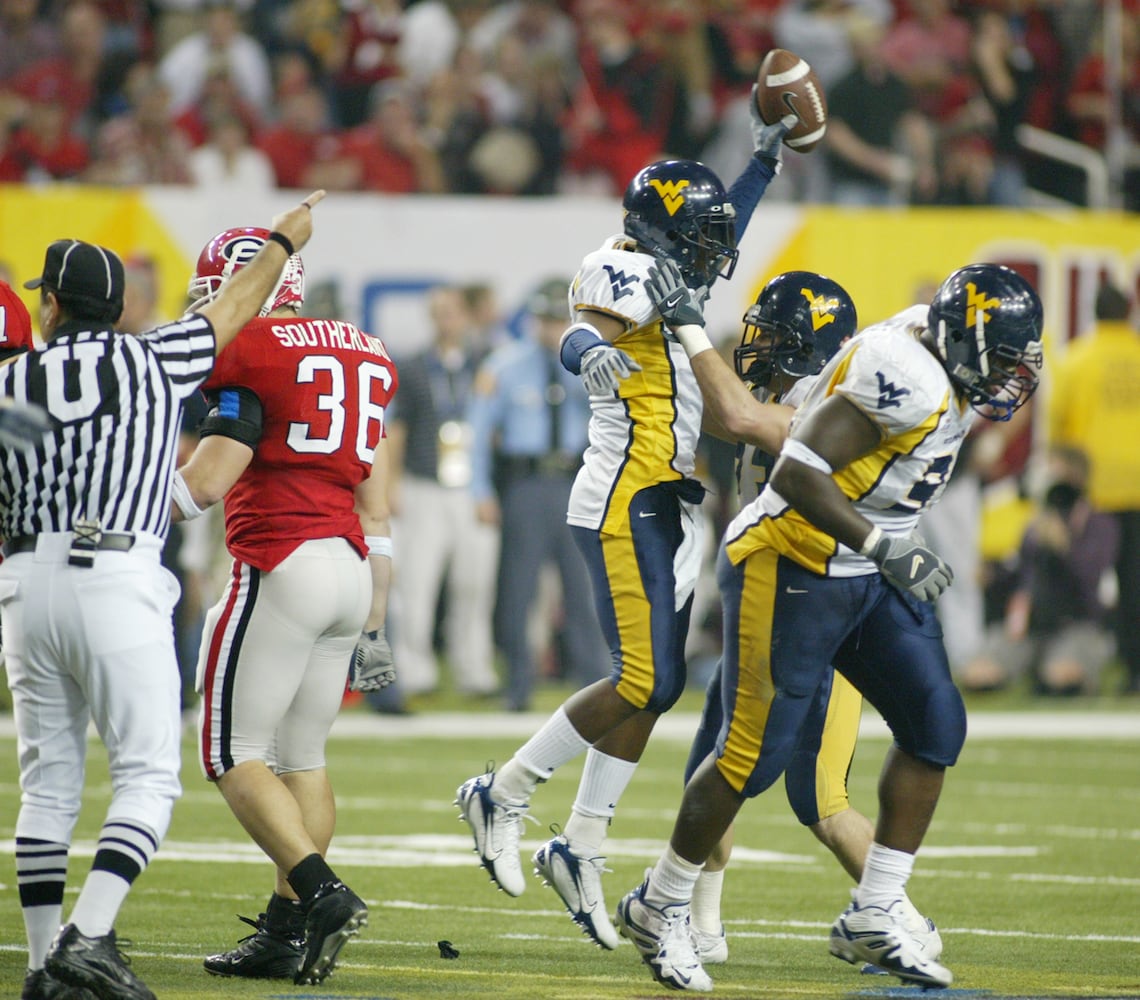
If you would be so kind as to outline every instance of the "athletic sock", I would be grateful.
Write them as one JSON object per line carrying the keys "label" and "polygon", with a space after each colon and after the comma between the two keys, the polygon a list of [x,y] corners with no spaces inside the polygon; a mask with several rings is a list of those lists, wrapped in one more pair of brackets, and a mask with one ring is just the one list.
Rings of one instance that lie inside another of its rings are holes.
{"label": "athletic sock", "polygon": [[888,848],[874,841],[868,850],[861,879],[854,898],[860,907],[875,905],[887,908],[892,902],[906,896],[906,884],[913,870],[915,856],[909,853]]}
{"label": "athletic sock", "polygon": [[568,718],[562,706],[546,722],[496,774],[492,795],[495,801],[506,804],[523,804],[528,803],[538,784],[549,779],[556,769],[586,751],[590,745],[577,731]]}
{"label": "athletic sock", "polygon": [[62,906],[68,861],[68,845],[34,838],[16,837],[16,878],[28,945],[28,969],[42,969],[46,954],[61,924]]}
{"label": "athletic sock", "polygon": [[102,827],[93,862],[69,921],[86,937],[102,937],[111,931],[120,908],[136,878],[147,866],[158,848],[159,838],[153,829],[133,819],[108,819]]}
{"label": "athletic sock", "polygon": [[693,887],[691,903],[691,922],[697,929],[709,934],[719,935],[723,929],[723,922],[721,914],[721,903],[724,878],[724,869],[715,872],[702,869]]}
{"label": "athletic sock", "polygon": [[287,880],[299,897],[303,906],[307,908],[321,886],[329,882],[337,880],[337,876],[319,853],[313,853],[301,860],[287,875]]}
{"label": "athletic sock", "polygon": [[590,746],[570,817],[563,831],[571,848],[579,857],[589,858],[599,856],[618,802],[636,771],[637,763],[608,755]]}
{"label": "athletic sock", "polygon": [[646,902],[658,907],[670,904],[690,902],[697,879],[703,866],[694,864],[680,857],[669,845],[661,856],[649,877],[645,897]]}

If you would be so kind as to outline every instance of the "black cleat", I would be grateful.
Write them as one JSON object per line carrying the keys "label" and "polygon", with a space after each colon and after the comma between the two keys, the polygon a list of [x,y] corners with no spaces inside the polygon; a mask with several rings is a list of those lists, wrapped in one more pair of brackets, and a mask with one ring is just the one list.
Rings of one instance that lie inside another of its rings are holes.
{"label": "black cleat", "polygon": [[256,929],[254,933],[241,939],[237,947],[227,952],[209,956],[202,962],[206,971],[214,975],[221,976],[263,979],[292,979],[300,965],[304,954],[304,919],[299,907],[295,907],[296,917],[287,921],[274,920],[271,914],[261,913],[256,921],[242,915],[238,918]]}
{"label": "black cleat", "polygon": [[61,929],[46,957],[45,968],[49,976],[66,985],[88,989],[99,1000],[156,1000],[155,994],[130,970],[128,958],[119,950],[114,930],[100,937],[88,937],[80,933],[74,924],[68,924]]}
{"label": "black cleat", "polygon": [[85,988],[69,986],[54,978],[42,968],[27,971],[21,995],[21,1000],[95,1000],[94,994]]}
{"label": "black cleat", "polygon": [[359,929],[367,924],[368,911],[366,904],[340,881],[325,882],[318,890],[306,910],[304,957],[294,976],[294,984],[316,984],[321,982],[334,970],[338,954],[350,937],[358,933]]}

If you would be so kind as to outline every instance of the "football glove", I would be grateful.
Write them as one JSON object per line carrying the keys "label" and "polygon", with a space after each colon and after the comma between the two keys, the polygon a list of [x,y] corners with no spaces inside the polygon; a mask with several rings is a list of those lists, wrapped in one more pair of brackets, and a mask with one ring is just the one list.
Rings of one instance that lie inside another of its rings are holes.
{"label": "football glove", "polygon": [[27,450],[35,446],[52,427],[51,420],[46,410],[37,404],[29,402],[17,403],[10,399],[0,399],[0,446],[20,450]]}
{"label": "football glove", "polygon": [[583,385],[591,396],[612,394],[618,391],[621,382],[630,376],[633,372],[642,370],[640,365],[630,355],[607,342],[603,342],[591,348],[582,356],[580,372]]}
{"label": "football glove", "polygon": [[761,117],[756,100],[758,84],[753,84],[749,105],[750,119],[750,129],[752,134],[754,154],[773,161],[774,168],[778,174],[782,163],[783,139],[799,120],[794,114],[785,115],[779,122],[769,125]]}
{"label": "football glove", "polygon": [[700,296],[700,290],[695,292],[686,285],[678,265],[672,259],[661,259],[650,268],[644,287],[650,299],[666,323],[671,327],[690,325],[705,326],[702,307],[705,296]]}
{"label": "football glove", "polygon": [[368,692],[383,689],[395,681],[394,658],[386,636],[385,626],[381,625],[375,631],[363,631],[352,656],[349,690],[356,692]]}
{"label": "football glove", "polygon": [[954,576],[951,568],[935,553],[912,537],[900,538],[883,533],[870,550],[864,553],[877,564],[883,577],[899,590],[910,593],[922,600],[934,602],[950,585]]}

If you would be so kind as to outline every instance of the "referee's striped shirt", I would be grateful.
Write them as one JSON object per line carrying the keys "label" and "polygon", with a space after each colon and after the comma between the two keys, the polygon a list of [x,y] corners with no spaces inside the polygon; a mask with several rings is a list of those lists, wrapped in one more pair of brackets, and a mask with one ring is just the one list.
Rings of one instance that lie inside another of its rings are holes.
{"label": "referee's striped shirt", "polygon": [[34,401],[49,410],[54,428],[33,451],[0,450],[0,535],[6,538],[70,530],[78,518],[99,520],[104,531],[147,532],[164,538],[168,531],[171,488],[183,400],[204,382],[214,366],[215,342],[212,327],[206,319],[196,314],[137,337],[115,333],[110,327],[89,322],[61,324],[47,344],[0,369],[0,393],[17,401]]}

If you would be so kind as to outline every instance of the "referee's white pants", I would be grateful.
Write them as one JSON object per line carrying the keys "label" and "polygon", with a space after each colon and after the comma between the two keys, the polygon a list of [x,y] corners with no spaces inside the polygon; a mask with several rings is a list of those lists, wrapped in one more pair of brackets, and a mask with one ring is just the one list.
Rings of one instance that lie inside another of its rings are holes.
{"label": "referee's white pants", "polygon": [[161,540],[140,534],[130,552],[98,551],[91,568],[67,566],[70,533],[40,534],[36,551],[10,556],[0,566],[0,589],[5,657],[17,731],[22,804],[15,835],[70,844],[84,785],[87,725],[93,721],[108,752],[112,797],[107,817],[134,821],[152,830],[160,840],[166,834],[174,801],[180,796],[180,683],[172,630],[172,614],[179,592],[177,581],[160,563]]}
{"label": "referee's white pants", "polygon": [[446,573],[447,591],[446,649],[457,691],[469,694],[488,694],[500,686],[494,669],[492,628],[499,552],[498,527],[477,521],[475,503],[467,488],[445,488],[432,481],[407,476],[402,483],[401,512],[393,521],[394,569],[393,645],[398,682],[405,693],[414,694],[433,690],[439,685],[439,670],[432,644],[438,595]]}

